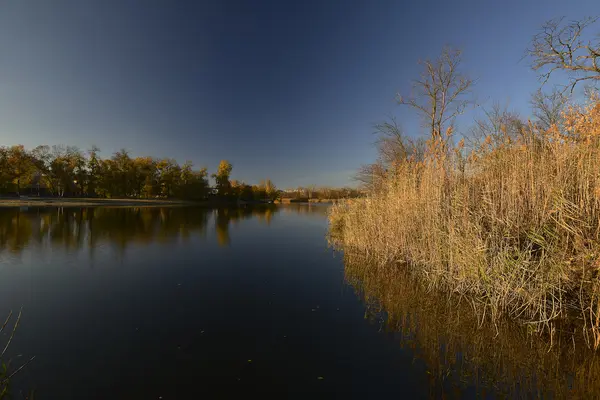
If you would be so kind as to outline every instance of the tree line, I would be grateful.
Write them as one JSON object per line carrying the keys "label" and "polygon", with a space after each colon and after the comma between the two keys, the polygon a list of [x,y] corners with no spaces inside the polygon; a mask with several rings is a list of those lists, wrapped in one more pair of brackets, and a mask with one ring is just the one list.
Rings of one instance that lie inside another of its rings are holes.
{"label": "tree line", "polygon": [[363,193],[362,191],[356,188],[348,187],[341,187],[341,188],[325,186],[319,187],[312,185],[313,186],[304,187],[300,186],[294,189],[287,189],[281,192],[281,198],[301,199],[337,200],[347,198],[353,198],[360,197]]}
{"label": "tree line", "polygon": [[0,195],[21,194],[55,196],[118,198],[174,198],[190,200],[205,200],[212,196],[224,199],[261,200],[274,199],[279,195],[276,186],[269,179],[261,181],[259,185],[249,185],[243,182],[230,179],[233,166],[230,162],[222,159],[216,173],[211,175],[215,182],[214,188],[210,186],[208,168],[194,168],[192,162],[187,161],[181,165],[172,158],[132,157],[128,151],[124,149],[116,152],[109,158],[101,158],[97,146],[85,152],[73,146],[54,146],[42,145],[28,151],[22,144],[14,146],[0,146]]}

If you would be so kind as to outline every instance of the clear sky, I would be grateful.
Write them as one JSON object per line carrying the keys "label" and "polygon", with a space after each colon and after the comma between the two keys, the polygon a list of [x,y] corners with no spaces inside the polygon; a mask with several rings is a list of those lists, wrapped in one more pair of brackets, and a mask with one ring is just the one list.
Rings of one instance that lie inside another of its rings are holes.
{"label": "clear sky", "polygon": [[249,1],[57,0],[0,0],[0,145],[22,144],[31,148],[40,144],[70,144],[87,150],[93,143],[101,148],[103,158],[124,147],[133,154],[189,160],[214,172],[221,158],[233,162],[233,177],[251,183],[269,177],[280,187],[314,184],[346,185],[359,164],[374,161],[372,125],[395,114],[409,134],[419,134],[415,116],[395,104],[395,93],[410,88],[410,80],[419,74],[418,60],[437,55],[445,43],[464,50],[464,68],[479,81],[474,93],[484,106],[495,100],[527,115],[529,95],[540,85],[526,60],[521,60],[532,36],[545,20],[563,15],[573,19],[600,13],[598,0],[419,1],[355,0]]}

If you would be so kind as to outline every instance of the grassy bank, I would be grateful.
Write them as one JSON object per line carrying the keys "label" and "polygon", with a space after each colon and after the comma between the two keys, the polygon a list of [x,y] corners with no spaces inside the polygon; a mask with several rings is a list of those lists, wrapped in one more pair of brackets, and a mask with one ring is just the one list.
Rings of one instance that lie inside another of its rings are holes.
{"label": "grassy bank", "polygon": [[564,116],[564,128],[543,130],[531,125],[522,127],[514,136],[504,130],[496,136],[489,136],[466,152],[460,144],[452,149],[448,135],[428,142],[424,156],[419,160],[409,158],[394,163],[367,198],[339,203],[330,208],[331,240],[339,247],[361,253],[381,267],[398,262],[433,289],[445,290],[468,299],[490,322],[507,315],[539,331],[552,333],[561,322],[576,321],[576,329],[593,349],[600,346],[600,170],[600,102],[583,108],[571,108]]}

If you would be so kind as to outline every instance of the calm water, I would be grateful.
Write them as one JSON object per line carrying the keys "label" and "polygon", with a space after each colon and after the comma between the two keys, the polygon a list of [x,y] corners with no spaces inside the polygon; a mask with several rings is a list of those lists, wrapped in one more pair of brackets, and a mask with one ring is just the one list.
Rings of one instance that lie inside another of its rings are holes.
{"label": "calm water", "polygon": [[[144,398],[148,399],[223,398],[262,392],[284,397],[369,398],[379,394],[400,398],[499,396],[508,392],[499,382],[504,380],[511,391],[526,395],[534,390],[506,372],[518,369],[528,382],[539,380],[527,365],[511,362],[510,353],[519,350],[525,359],[537,360],[521,347],[498,352],[496,344],[473,356],[472,328],[446,324],[444,308],[422,301],[421,294],[370,280],[345,256],[333,253],[326,243],[327,220],[325,206],[291,206],[220,210],[185,208],[0,209],[0,315],[23,306],[23,320],[11,348],[11,356],[37,357],[15,382],[16,388],[35,388],[39,399],[87,399]],[[400,309],[381,312],[376,297],[391,299],[391,293],[399,294]],[[488,371],[489,364],[506,363],[505,369]],[[494,353],[489,362],[481,354]],[[373,287],[387,291],[375,294]]]}

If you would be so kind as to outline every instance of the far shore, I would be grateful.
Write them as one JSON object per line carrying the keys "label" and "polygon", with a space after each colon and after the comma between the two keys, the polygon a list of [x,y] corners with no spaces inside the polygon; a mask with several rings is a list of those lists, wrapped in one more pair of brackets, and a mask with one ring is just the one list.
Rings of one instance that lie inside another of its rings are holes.
{"label": "far shore", "polygon": [[[191,201],[171,199],[151,199],[107,198],[66,198],[44,197],[0,197],[0,208],[5,207],[96,207],[100,206],[107,207],[166,207],[189,206],[205,206],[209,207],[230,206],[240,206],[257,204],[264,205],[268,203],[260,202],[236,201],[206,200],[202,201]],[[337,200],[327,199],[284,199],[273,202],[277,204],[304,203],[333,203]]]}
{"label": "far shore", "polygon": [[91,198],[76,198],[26,197],[18,198],[0,198],[0,207],[79,207],[102,206],[133,206],[140,207],[173,206],[187,206],[194,205],[209,204],[209,202],[198,202],[164,199],[121,199]]}
{"label": "far shore", "polygon": [[277,200],[274,202],[277,204],[281,204],[302,203],[330,203],[328,204],[334,203],[338,200],[334,199],[318,199],[312,198],[314,199],[302,198],[283,198],[285,199]]}

